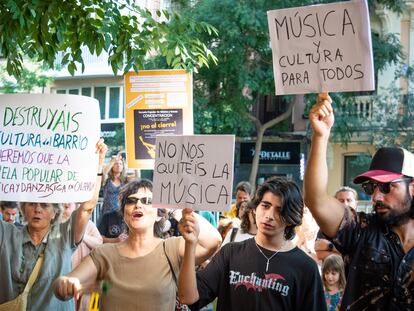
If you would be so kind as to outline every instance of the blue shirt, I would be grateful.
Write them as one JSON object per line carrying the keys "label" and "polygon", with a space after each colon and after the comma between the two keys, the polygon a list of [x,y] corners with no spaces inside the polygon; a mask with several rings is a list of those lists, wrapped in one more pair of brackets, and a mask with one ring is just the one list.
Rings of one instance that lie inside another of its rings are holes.
{"label": "blue shirt", "polygon": [[330,291],[325,291],[325,298],[327,306],[327,311],[335,311],[339,310],[339,308],[343,292],[341,291],[336,292],[336,293],[331,295],[329,292]]}
{"label": "blue shirt", "polygon": [[120,188],[121,188],[123,184],[117,186],[110,180],[112,179],[107,179],[107,181],[104,186],[103,189],[103,200],[102,213],[107,213],[114,210],[118,210],[119,208],[119,203],[118,199]]}
{"label": "blue shirt", "polygon": [[210,224],[216,228],[217,228],[217,223],[215,217],[213,213],[209,211],[198,211],[199,215],[206,219]]}

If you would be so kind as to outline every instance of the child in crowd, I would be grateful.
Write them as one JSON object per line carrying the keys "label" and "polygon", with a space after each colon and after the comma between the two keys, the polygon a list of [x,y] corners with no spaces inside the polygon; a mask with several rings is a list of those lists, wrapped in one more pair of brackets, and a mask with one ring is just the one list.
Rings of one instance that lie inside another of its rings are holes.
{"label": "child in crowd", "polygon": [[344,264],[343,260],[341,256],[337,254],[331,254],[324,259],[322,266],[322,276],[325,292],[325,297],[328,311],[339,311],[343,293],[346,283],[344,268]]}

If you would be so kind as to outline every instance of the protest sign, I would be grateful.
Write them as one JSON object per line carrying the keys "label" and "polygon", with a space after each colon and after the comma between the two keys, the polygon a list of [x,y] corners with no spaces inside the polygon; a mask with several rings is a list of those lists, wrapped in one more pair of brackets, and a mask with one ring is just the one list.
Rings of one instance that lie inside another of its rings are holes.
{"label": "protest sign", "polygon": [[27,202],[47,202],[51,203],[82,202],[91,199],[95,187],[98,159],[95,149],[99,136],[100,122],[98,100],[89,97],[70,95],[44,94],[11,94],[9,95],[0,95],[0,200]]}
{"label": "protest sign", "polygon": [[155,153],[155,139],[156,135],[165,135],[169,134],[178,135],[193,135],[192,85],[192,75],[182,70],[142,70],[137,73],[133,72],[127,73],[124,78],[125,84],[125,90],[126,116],[125,121],[127,164],[129,168],[146,169],[152,169],[154,165]]}
{"label": "protest sign", "polygon": [[160,208],[180,208],[189,207],[199,210],[222,211],[228,211],[232,200],[233,167],[234,157],[234,135],[228,135],[161,136],[160,136],[156,137],[156,153],[154,173],[153,198],[153,206]]}
{"label": "protest sign", "polygon": [[324,91],[367,91],[375,89],[371,35],[368,7],[365,0],[355,0],[335,3],[268,11],[268,21],[273,57],[273,65],[276,91],[277,95],[293,94],[316,93]]}

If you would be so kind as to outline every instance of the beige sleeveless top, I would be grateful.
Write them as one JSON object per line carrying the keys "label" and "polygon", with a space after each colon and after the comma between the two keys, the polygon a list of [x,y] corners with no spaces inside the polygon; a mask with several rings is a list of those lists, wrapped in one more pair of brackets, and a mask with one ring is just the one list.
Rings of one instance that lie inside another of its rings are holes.
{"label": "beige sleeveless top", "polygon": [[[176,290],[176,285],[171,270],[164,252],[163,243],[162,241],[152,252],[142,257],[132,258],[124,257],[120,255],[116,244],[106,244],[97,248],[91,253],[91,257],[98,271],[98,280],[104,280],[107,284],[108,291],[100,296],[100,310],[117,311],[115,310],[125,311],[132,310],[137,311],[141,310],[164,311],[174,310],[175,306]],[[177,277],[179,272],[181,261],[179,254],[179,249],[180,237],[165,239],[165,249]]]}

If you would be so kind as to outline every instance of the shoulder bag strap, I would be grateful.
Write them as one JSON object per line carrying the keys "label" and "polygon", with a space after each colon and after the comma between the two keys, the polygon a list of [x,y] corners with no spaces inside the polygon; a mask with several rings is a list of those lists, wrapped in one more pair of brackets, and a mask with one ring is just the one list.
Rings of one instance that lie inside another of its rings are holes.
{"label": "shoulder bag strap", "polygon": [[44,253],[42,252],[39,256],[37,260],[34,268],[25,287],[23,292],[28,293],[32,287],[38,276],[41,268],[43,264],[44,260]]}
{"label": "shoulder bag strap", "polygon": [[174,281],[178,287],[178,280],[174,271],[173,267],[169,258],[166,251],[165,240],[163,240],[163,247],[164,253],[168,262],[170,269],[171,270]]}

